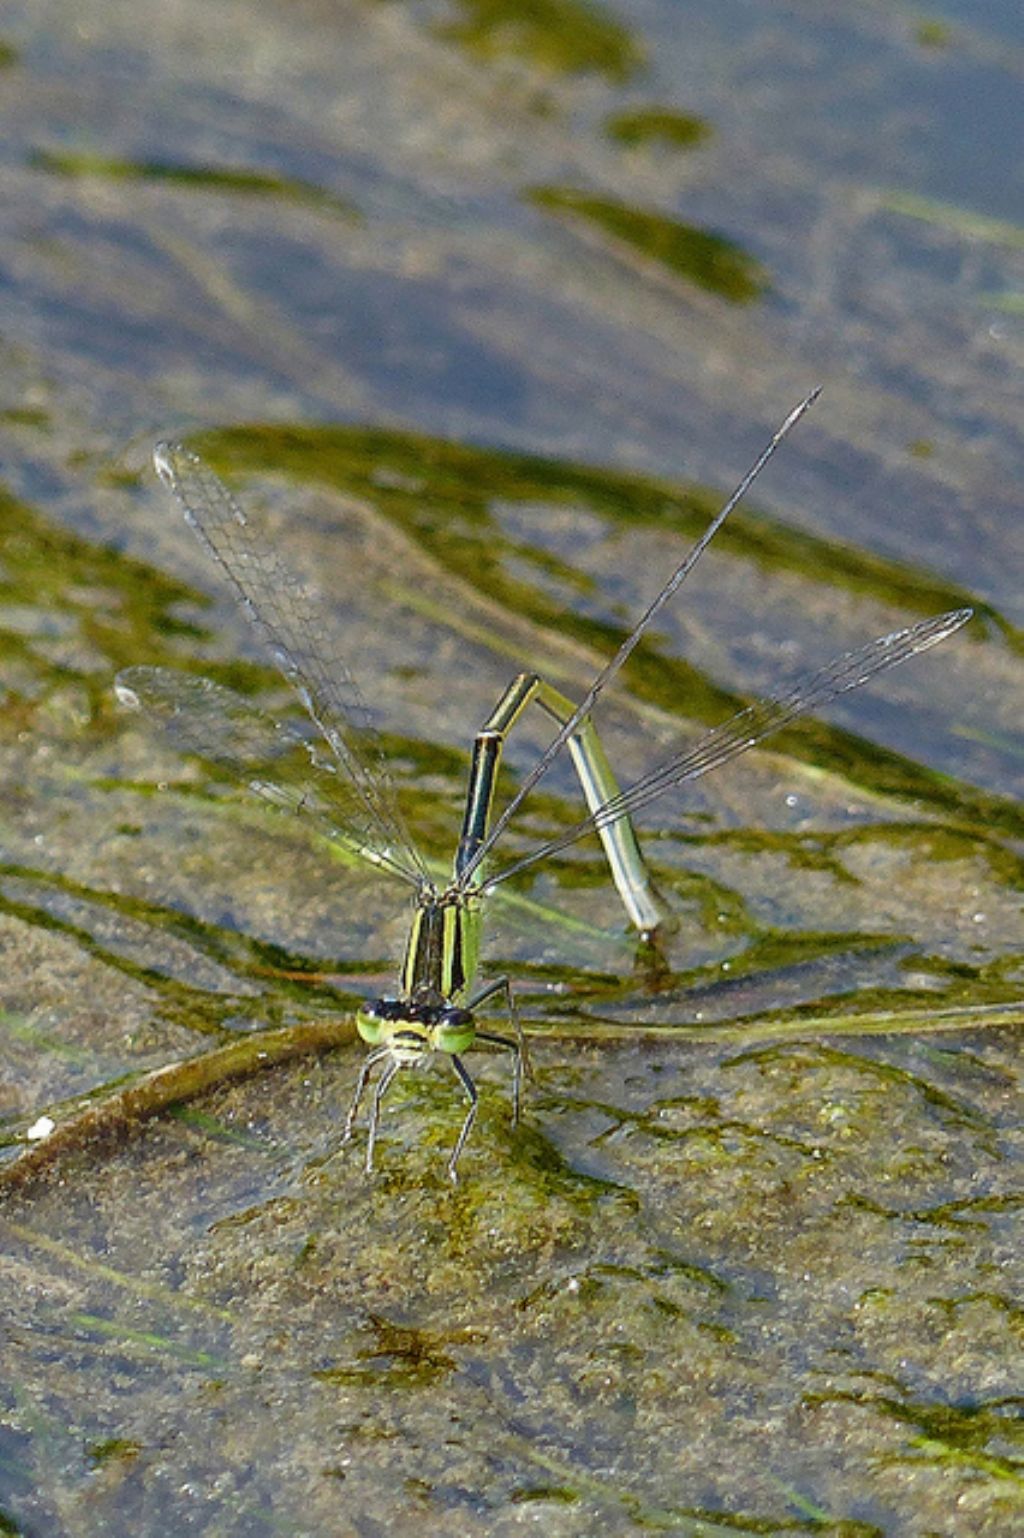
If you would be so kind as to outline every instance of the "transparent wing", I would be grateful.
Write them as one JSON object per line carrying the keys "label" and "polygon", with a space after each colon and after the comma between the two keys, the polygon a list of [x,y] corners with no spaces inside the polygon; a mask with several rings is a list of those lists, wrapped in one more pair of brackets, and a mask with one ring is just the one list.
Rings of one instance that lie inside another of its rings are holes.
{"label": "transparent wing", "polygon": [[871,678],[942,642],[969,621],[972,609],[955,610],[878,638],[859,649],[839,656],[820,669],[801,678],[783,695],[749,706],[703,736],[694,747],[676,753],[608,801],[581,822],[492,876],[484,883],[489,887],[523,870],[602,827],[606,827],[659,798],[671,788],[698,779],[734,759],[805,714],[824,707],[831,700],[868,682]]}
{"label": "transparent wing", "polygon": [[247,616],[281,673],[292,685],[353,793],[346,824],[363,847],[393,852],[400,866],[425,878],[426,870],[400,815],[383,754],[354,679],[328,640],[333,631],[315,595],[296,577],[208,465],[182,445],[163,442],[156,446],[154,461],[158,473],[182,507],[187,521],[221,568]]}
{"label": "transparent wing", "polygon": [[208,760],[228,770],[239,782],[278,808],[310,818],[327,838],[344,844],[369,861],[417,885],[420,873],[378,842],[367,845],[361,835],[363,805],[355,787],[317,740],[307,739],[290,722],[270,719],[238,694],[203,677],[156,667],[131,667],[118,674],[114,685],[122,705],[143,710],[175,748]]}

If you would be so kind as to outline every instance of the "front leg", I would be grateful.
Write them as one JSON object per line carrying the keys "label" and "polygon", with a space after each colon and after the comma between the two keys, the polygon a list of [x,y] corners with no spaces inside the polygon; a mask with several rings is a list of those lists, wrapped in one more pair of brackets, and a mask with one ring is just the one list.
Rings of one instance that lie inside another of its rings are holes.
{"label": "front leg", "polygon": [[352,1137],[361,1101],[374,1066],[390,1055],[390,1048],[384,1045],[369,1053],[364,1059],[346,1118],[342,1138],[342,1143],[347,1143]]}
{"label": "front leg", "polygon": [[478,1094],[473,1080],[458,1055],[452,1053],[451,1062],[470,1102],[463,1124],[448,1164],[448,1175],[453,1184],[458,1184],[457,1163],[468,1137],[476,1117],[478,1106]]}

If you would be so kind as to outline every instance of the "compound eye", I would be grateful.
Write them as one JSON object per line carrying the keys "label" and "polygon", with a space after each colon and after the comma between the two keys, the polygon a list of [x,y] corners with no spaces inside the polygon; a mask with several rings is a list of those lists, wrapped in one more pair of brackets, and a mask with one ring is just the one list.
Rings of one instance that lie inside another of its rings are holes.
{"label": "compound eye", "polygon": [[398,1000],[380,998],[366,1001],[359,1009],[356,1018],[357,1031],[363,1040],[371,1045],[379,1045],[384,1038],[386,1025],[401,1017],[402,1007]]}
{"label": "compound eye", "polygon": [[475,1035],[475,1022],[471,1011],[457,1006],[446,1006],[439,1014],[438,1020],[433,1032],[433,1044],[436,1050],[451,1053],[459,1053],[465,1051],[472,1045]]}

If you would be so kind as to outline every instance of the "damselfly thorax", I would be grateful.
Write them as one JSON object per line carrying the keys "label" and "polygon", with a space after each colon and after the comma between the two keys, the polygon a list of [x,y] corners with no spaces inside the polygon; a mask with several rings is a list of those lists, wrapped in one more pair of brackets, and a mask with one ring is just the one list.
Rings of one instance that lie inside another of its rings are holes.
{"label": "damselfly thorax", "polygon": [[[362,1097],[375,1065],[386,1064],[374,1090],[365,1164],[371,1170],[382,1099],[398,1069],[417,1066],[435,1053],[448,1056],[470,1104],[449,1162],[452,1176],[476,1115],[478,1098],[475,1085],[460,1056],[481,1040],[508,1049],[513,1053],[513,1124],[519,1122],[525,1046],[509,980],[500,977],[471,994],[479,952],[481,925],[481,893],[476,889],[463,890],[454,885],[439,893],[429,882],[420,891],[410,931],[399,994],[370,1000],[357,1012],[356,1023],[360,1037],[374,1049],[364,1061],[345,1125],[344,1140],[352,1135]],[[478,1029],[474,1010],[498,992],[503,992],[516,1035],[512,1037]]]}

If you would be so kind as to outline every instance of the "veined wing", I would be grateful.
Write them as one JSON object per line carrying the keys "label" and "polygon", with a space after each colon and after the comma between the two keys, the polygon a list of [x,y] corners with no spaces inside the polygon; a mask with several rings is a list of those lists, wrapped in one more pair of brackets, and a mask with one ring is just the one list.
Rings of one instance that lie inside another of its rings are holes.
{"label": "veined wing", "polygon": [[696,780],[743,754],[799,717],[822,708],[836,697],[861,686],[877,675],[942,642],[968,622],[974,611],[965,607],[882,636],[852,652],[842,654],[818,670],[803,676],[784,694],[746,707],[721,725],[706,733],[693,747],[675,753],[574,826],[485,880],[485,886],[495,885],[595,831],[608,826],[659,798],[673,787]]}
{"label": "veined wing", "polygon": [[236,693],[203,677],[163,668],[139,666],[120,671],[114,683],[119,700],[129,707],[142,709],[174,747],[222,766],[244,785],[276,807],[311,818],[323,835],[350,848],[363,858],[418,886],[421,876],[396,853],[381,847],[377,837],[368,845],[362,833],[364,807],[352,780],[340,772],[336,760],[317,739],[306,739],[291,722],[273,720]]}
{"label": "veined wing", "polygon": [[225,574],[245,613],[283,676],[290,682],[354,794],[346,819],[363,847],[387,851],[393,863],[423,879],[427,872],[401,817],[380,746],[354,679],[328,640],[333,631],[315,595],[292,572],[212,470],[195,454],[180,444],[158,443],[153,457],[158,474],[182,506],[187,521]]}

